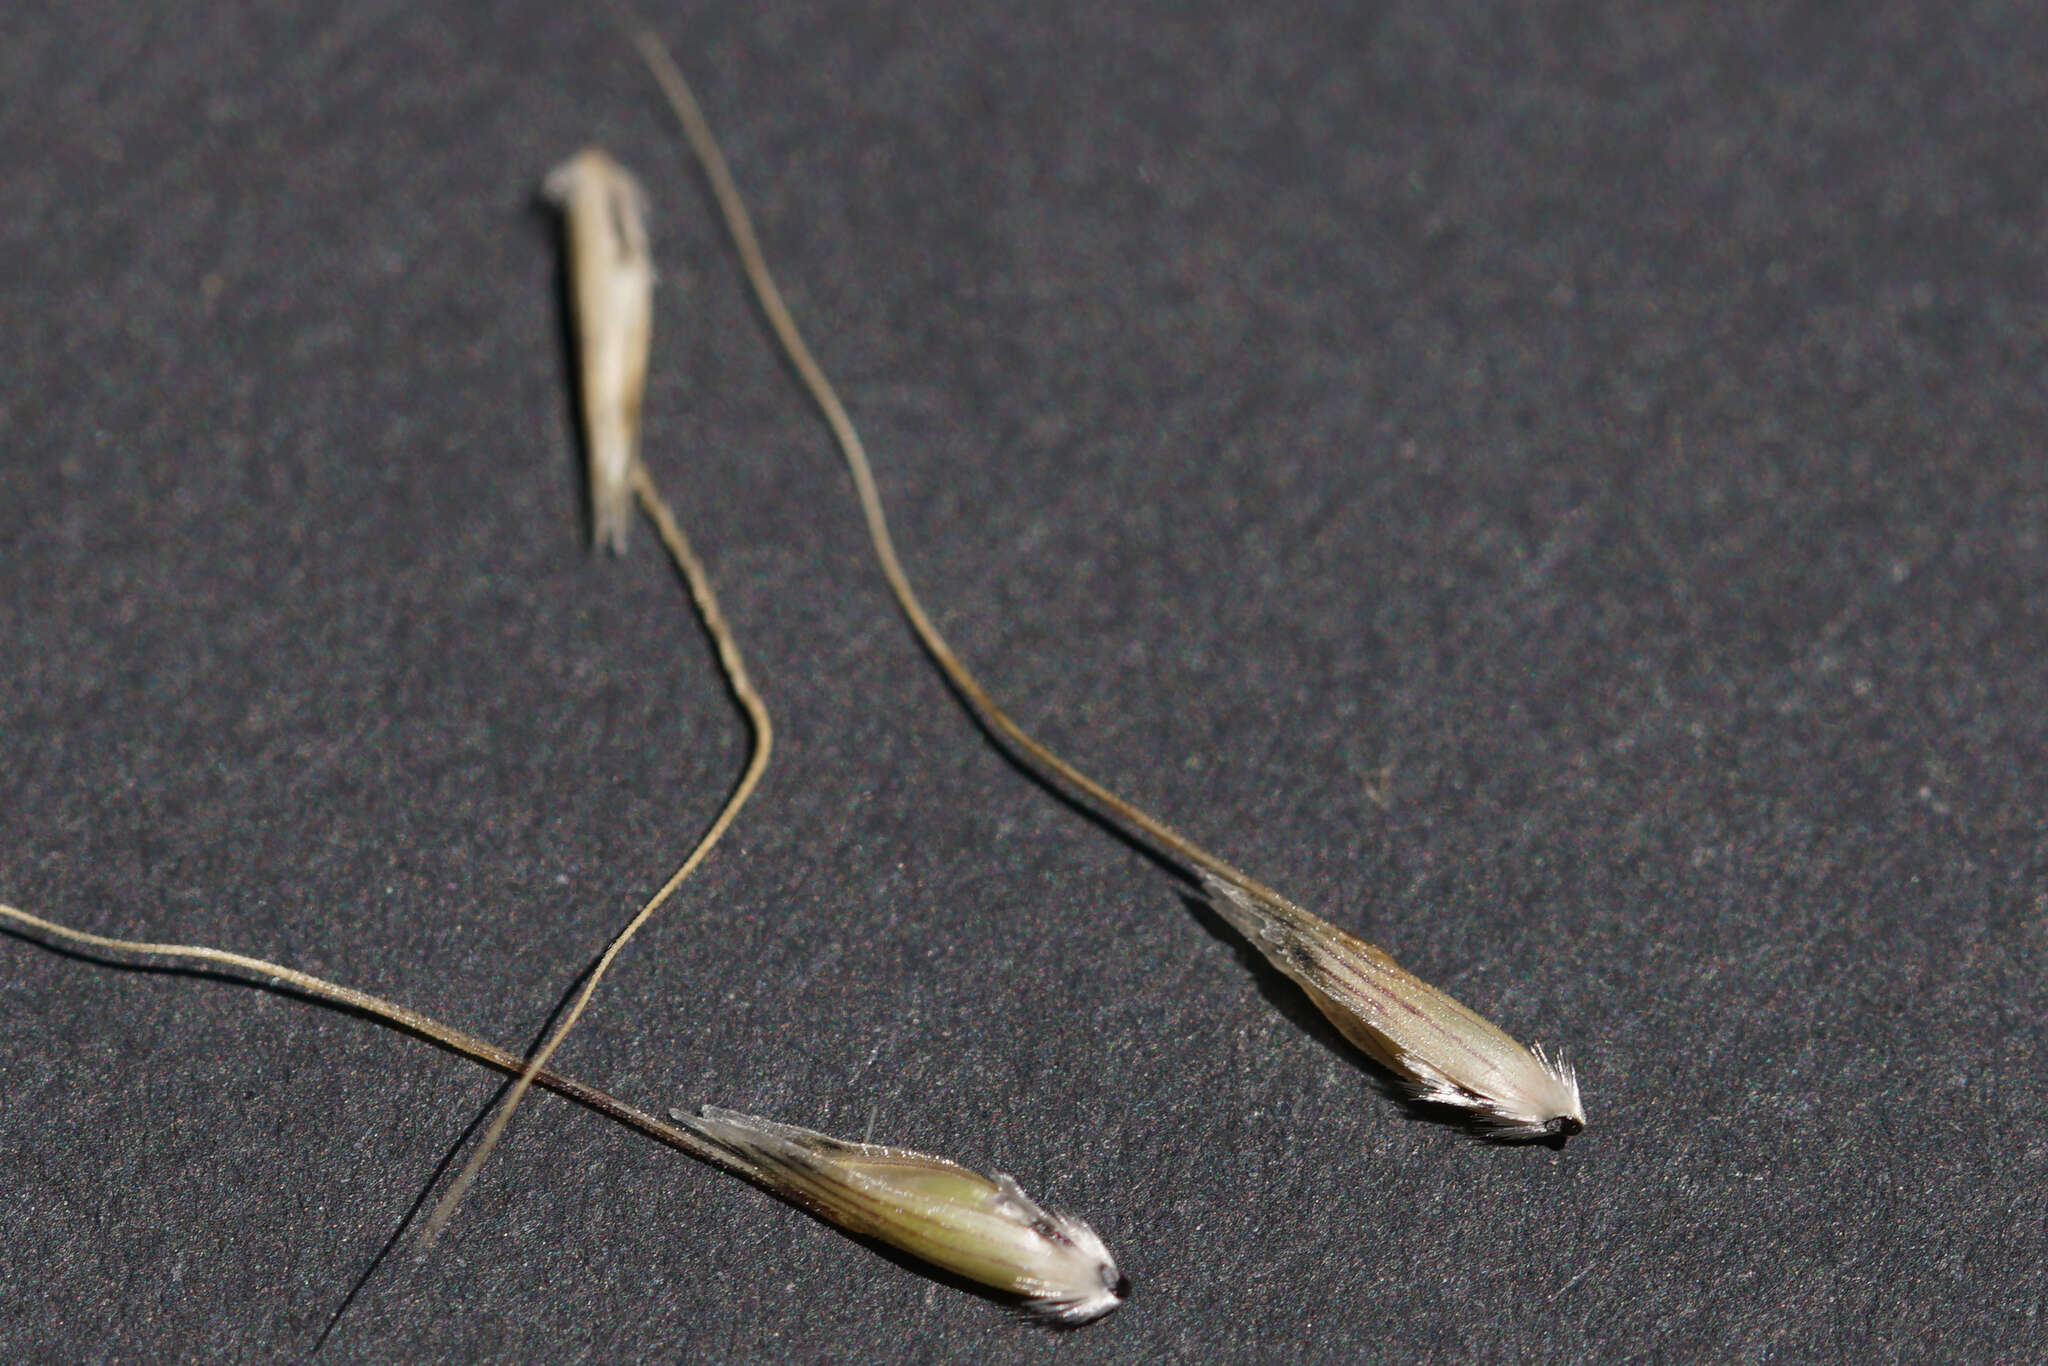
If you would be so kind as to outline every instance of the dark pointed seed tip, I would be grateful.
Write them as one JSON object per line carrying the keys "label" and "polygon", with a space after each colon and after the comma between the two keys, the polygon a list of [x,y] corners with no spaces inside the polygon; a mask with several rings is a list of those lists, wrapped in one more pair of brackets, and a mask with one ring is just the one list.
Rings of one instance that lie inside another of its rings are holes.
{"label": "dark pointed seed tip", "polygon": [[1114,1283],[1110,1288],[1110,1293],[1119,1301],[1127,1301],[1130,1297],[1132,1288],[1130,1278],[1126,1275],[1119,1272]]}
{"label": "dark pointed seed tip", "polygon": [[1545,1126],[1548,1135],[1560,1139],[1574,1136],[1584,1131],[1585,1125],[1583,1121],[1575,1117],[1567,1115],[1558,1115],[1548,1120]]}

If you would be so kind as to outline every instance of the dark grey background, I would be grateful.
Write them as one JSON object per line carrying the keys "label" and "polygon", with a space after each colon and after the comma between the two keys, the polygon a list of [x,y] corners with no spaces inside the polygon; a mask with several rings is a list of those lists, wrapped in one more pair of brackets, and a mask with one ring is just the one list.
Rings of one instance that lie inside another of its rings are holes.
{"label": "dark grey background", "polygon": [[325,1344],[335,1360],[1043,1361],[2024,1360],[2042,1350],[2048,1099],[2047,735],[2048,19],[2006,4],[677,5],[654,12],[725,139],[795,309],[869,435],[910,565],[946,631],[1028,726],[1112,784],[1580,1068],[1593,1128],[1564,1150],[1493,1148],[1407,1114],[1160,871],[1017,775],[952,704],[885,599],[824,431],[768,349],[673,128],[618,33],[572,6],[355,3],[9,6],[1,23],[0,898],[77,925],[273,955],[524,1047],[578,971],[694,839],[739,769],[743,736],[699,632],[644,530],[623,564],[586,553],[544,172],[587,140],[602,141],[648,180],[663,271],[646,447],[706,554],[784,733],[776,765],[730,841],[619,965],[562,1063],[654,1109],[708,1100],[998,1166],[1099,1226],[1137,1283],[1133,1303],[1097,1327],[1055,1336],[892,1264],[755,1192],[554,1098],[532,1103],[432,1260],[377,1259],[496,1088],[479,1068],[353,1016],[220,979],[113,969],[0,938],[0,1358],[272,1360]]}

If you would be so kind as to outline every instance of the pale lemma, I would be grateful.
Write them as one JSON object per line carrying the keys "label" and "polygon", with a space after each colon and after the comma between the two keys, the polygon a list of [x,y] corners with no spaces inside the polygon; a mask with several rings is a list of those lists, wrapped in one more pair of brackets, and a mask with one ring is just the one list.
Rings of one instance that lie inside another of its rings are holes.
{"label": "pale lemma", "polygon": [[741,1169],[768,1188],[852,1232],[876,1237],[933,1265],[1014,1296],[1025,1310],[1061,1324],[1077,1325],[1098,1319],[1122,1304],[1130,1288],[1098,1234],[1082,1220],[1041,1208],[1005,1173],[985,1176],[945,1159],[905,1149],[837,1139],[815,1131],[705,1105],[696,1116],[672,1110],[671,1118],[720,1150]]}
{"label": "pale lemma", "polygon": [[553,170],[544,181],[543,195],[561,211],[576,343],[579,399],[587,461],[592,543],[615,554],[624,552],[632,508],[630,473],[638,459],[641,412],[651,340],[654,273],[645,218],[645,195],[636,179],[603,150],[591,146]]}

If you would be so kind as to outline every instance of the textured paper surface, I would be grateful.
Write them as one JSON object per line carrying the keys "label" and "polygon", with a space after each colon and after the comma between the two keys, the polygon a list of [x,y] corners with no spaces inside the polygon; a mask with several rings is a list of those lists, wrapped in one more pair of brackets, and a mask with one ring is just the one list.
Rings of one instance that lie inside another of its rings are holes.
{"label": "textured paper surface", "polygon": [[705,554],[779,723],[779,761],[730,842],[620,964],[560,1064],[651,1109],[710,1102],[1001,1169],[1097,1226],[1135,1283],[1129,1307],[1061,1338],[902,1269],[747,1188],[552,1098],[535,1099],[426,1266],[395,1255],[348,1298],[498,1084],[476,1067],[363,1021],[239,984],[111,969],[0,940],[0,1358],[274,1360],[326,1343],[336,1360],[1137,1361],[2012,1359],[2040,1340],[2048,1153],[2048,772],[2043,160],[2048,26],[2025,9],[1438,6],[666,6],[654,17],[701,90],[798,316],[865,427],[911,572],[962,654],[1029,728],[1112,785],[1505,1025],[1570,1051],[1594,1127],[1564,1151],[1491,1149],[1394,1107],[1312,1011],[1154,867],[1022,778],[975,734],[892,615],[825,434],[767,348],[667,118],[620,37],[564,6],[52,6],[3,25],[0,431],[0,897],[88,929],[208,943],[292,962],[520,1046],[709,818],[744,756],[706,645],[647,537],[623,564],[586,553],[555,234],[535,187],[563,155],[598,140],[647,179],[662,270],[644,447]]}

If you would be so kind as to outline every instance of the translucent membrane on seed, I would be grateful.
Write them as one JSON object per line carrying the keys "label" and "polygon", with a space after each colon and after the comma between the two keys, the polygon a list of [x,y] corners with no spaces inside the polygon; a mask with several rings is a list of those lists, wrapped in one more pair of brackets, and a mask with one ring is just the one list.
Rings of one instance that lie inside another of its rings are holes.
{"label": "translucent membrane on seed", "polygon": [[706,1105],[696,1117],[672,1110],[672,1119],[729,1155],[736,1165],[769,1189],[852,1233],[873,1238],[962,1277],[1017,1297],[1027,1310],[1058,1323],[1079,1325],[1103,1316],[1121,1305],[1129,1287],[1099,1236],[1082,1220],[1041,1208],[1006,1174],[985,1176],[943,1158],[904,1149],[837,1139],[819,1132]]}

